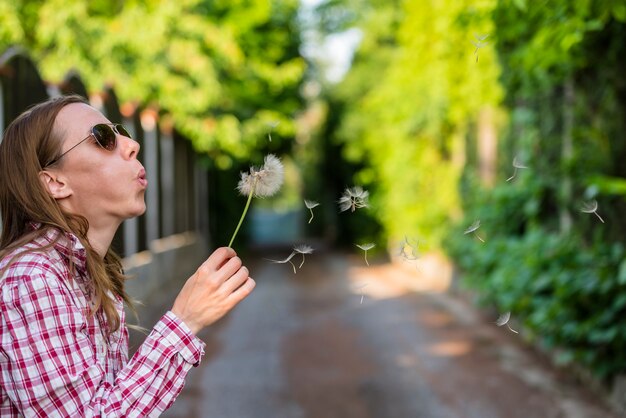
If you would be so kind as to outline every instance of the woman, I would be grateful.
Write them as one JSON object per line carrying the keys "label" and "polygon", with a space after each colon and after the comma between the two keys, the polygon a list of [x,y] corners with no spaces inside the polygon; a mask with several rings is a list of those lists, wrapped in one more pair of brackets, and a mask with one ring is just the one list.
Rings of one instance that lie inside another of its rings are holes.
{"label": "woman", "polygon": [[157,416],[171,405],[183,387],[185,377],[192,366],[198,365],[203,353],[204,343],[195,336],[203,328],[217,321],[252,291],[256,284],[231,248],[220,248],[213,252],[183,287],[172,308],[161,318],[132,359],[128,360],[128,334],[125,324],[123,304],[131,302],[124,290],[124,277],[119,258],[109,249],[115,232],[124,220],[145,213],[144,195],[147,185],[144,168],[137,159],[139,146],[121,125],[115,125],[76,95],[50,99],[23,113],[8,127],[0,144],[0,202],[3,225],[0,240],[0,416],[63,416]]}

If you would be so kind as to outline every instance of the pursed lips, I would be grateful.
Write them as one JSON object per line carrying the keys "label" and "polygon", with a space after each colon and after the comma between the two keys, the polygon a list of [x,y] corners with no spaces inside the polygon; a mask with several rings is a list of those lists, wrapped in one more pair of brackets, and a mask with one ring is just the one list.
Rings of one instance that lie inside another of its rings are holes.
{"label": "pursed lips", "polygon": [[147,179],[146,178],[146,173],[144,168],[141,168],[141,169],[137,175],[137,179],[139,182],[144,188],[147,187],[148,183]]}

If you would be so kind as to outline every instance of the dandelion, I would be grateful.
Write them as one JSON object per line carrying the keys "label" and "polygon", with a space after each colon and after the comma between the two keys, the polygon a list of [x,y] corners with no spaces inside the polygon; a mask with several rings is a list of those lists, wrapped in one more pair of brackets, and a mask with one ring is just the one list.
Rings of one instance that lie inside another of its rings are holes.
{"label": "dandelion", "polygon": [[268,261],[270,261],[274,263],[284,264],[288,262],[292,265],[294,273],[295,274],[297,273],[295,264],[290,260],[295,256],[296,252],[294,250],[288,257],[282,260],[276,260],[268,259]]}
{"label": "dandelion", "polygon": [[418,262],[419,256],[418,251],[419,241],[415,240],[415,245],[412,244],[406,236],[404,240],[400,245],[399,255],[404,261],[409,262],[415,261],[416,269],[418,266]]}
{"label": "dandelion", "polygon": [[368,200],[369,192],[364,190],[359,186],[351,188],[347,188],[342,196],[338,202],[340,207],[340,211],[343,212],[349,209],[353,212],[358,208],[368,207]]}
{"label": "dandelion", "polygon": [[516,174],[518,169],[527,169],[528,167],[520,163],[517,159],[517,157],[514,157],[512,165],[513,165],[514,169],[513,175],[506,180],[508,182],[514,178],[515,178]]}
{"label": "dandelion", "polygon": [[582,208],[580,210],[584,213],[592,213],[596,215],[603,224],[605,222],[604,221],[601,216],[597,213],[598,207],[598,202],[594,200],[595,201],[584,203]]}
{"label": "dandelion", "polygon": [[231,246],[241,226],[250,205],[253,196],[260,197],[264,197],[271,196],[279,190],[283,182],[284,172],[284,168],[280,160],[272,154],[269,154],[265,157],[263,166],[259,168],[251,167],[249,173],[241,173],[241,178],[238,184],[237,188],[242,195],[247,195],[248,199],[242,215],[230,241],[228,246]]}
{"label": "dandelion", "polygon": [[412,245],[406,236],[404,240],[401,244],[400,247],[399,255],[404,259],[408,261],[414,261],[418,259],[417,248],[418,250],[419,242],[417,240],[415,245]]}
{"label": "dandelion", "polygon": [[518,331],[512,329],[508,324],[508,323],[510,319],[511,315],[510,311],[500,315],[498,319],[496,321],[497,326],[502,327],[500,326],[507,325],[508,329],[515,333],[518,333]]}
{"label": "dandelion", "polygon": [[367,265],[369,266],[369,264],[367,258],[367,251],[375,247],[375,244],[373,243],[366,243],[361,245],[357,244],[356,246],[364,251],[364,258]]}
{"label": "dandelion", "polygon": [[272,140],[271,134],[272,130],[276,128],[279,124],[279,122],[275,121],[276,122],[271,122],[267,123],[270,129],[268,133],[269,142],[273,141]]}
{"label": "dandelion", "polygon": [[488,34],[484,35],[478,35],[474,34],[475,41],[471,41],[472,43],[476,48],[474,52],[474,54],[476,57],[476,62],[478,62],[478,51],[487,44],[488,41],[484,40],[489,36]]}
{"label": "dandelion", "polygon": [[475,237],[484,243],[485,241],[478,235],[476,231],[480,228],[480,220],[477,220],[464,231],[464,234],[468,234],[473,233]]}
{"label": "dandelion", "polygon": [[314,250],[313,249],[312,247],[302,244],[304,245],[299,245],[295,247],[294,248],[294,252],[302,255],[302,261],[298,268],[302,267],[305,261],[305,254],[312,254]]}
{"label": "dandelion", "polygon": [[312,209],[318,206],[319,204],[319,203],[314,201],[310,201],[305,199],[304,202],[306,207],[310,210],[311,214],[311,217],[308,222],[310,224],[313,219],[314,215]]}
{"label": "dandelion", "polygon": [[361,297],[360,302],[361,305],[363,303],[364,295],[363,291],[362,290],[364,288],[369,284],[367,283],[363,283],[365,284],[360,285],[354,289],[359,290],[361,290],[359,293]]}

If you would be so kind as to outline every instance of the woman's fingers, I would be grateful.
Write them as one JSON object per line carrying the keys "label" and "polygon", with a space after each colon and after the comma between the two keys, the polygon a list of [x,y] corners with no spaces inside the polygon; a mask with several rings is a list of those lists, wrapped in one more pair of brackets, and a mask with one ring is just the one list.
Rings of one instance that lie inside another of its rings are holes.
{"label": "woman's fingers", "polygon": [[249,295],[255,287],[256,283],[254,279],[247,277],[247,279],[235,290],[229,296],[234,302],[236,304],[238,303]]}
{"label": "woman's fingers", "polygon": [[235,256],[227,261],[215,274],[215,279],[220,283],[226,282],[232,276],[238,272],[242,267],[242,261],[239,257]]}
{"label": "woman's fingers", "polygon": [[223,289],[226,294],[230,294],[240,287],[240,286],[244,284],[249,277],[249,271],[246,266],[242,266],[223,283]]}
{"label": "woman's fingers", "polygon": [[207,274],[210,274],[220,269],[231,258],[236,256],[236,252],[232,248],[226,247],[220,247],[213,252],[208,258],[198,269],[201,270]]}

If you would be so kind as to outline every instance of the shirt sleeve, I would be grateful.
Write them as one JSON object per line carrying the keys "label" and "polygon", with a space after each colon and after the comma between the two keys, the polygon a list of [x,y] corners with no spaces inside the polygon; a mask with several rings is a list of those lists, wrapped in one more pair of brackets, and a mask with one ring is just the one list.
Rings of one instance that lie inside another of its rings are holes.
{"label": "shirt sleeve", "polygon": [[86,320],[82,309],[74,304],[72,296],[55,272],[38,267],[22,277],[11,277],[11,285],[3,284],[0,311],[1,338],[0,343],[0,383],[22,415],[39,417],[68,416],[136,417],[157,416],[171,405],[182,389],[185,377],[191,367],[198,365],[204,352],[204,343],[195,336],[184,323],[170,311],[163,316],[130,361],[120,371],[112,383],[105,378],[105,367],[98,362],[94,346],[87,335]]}

